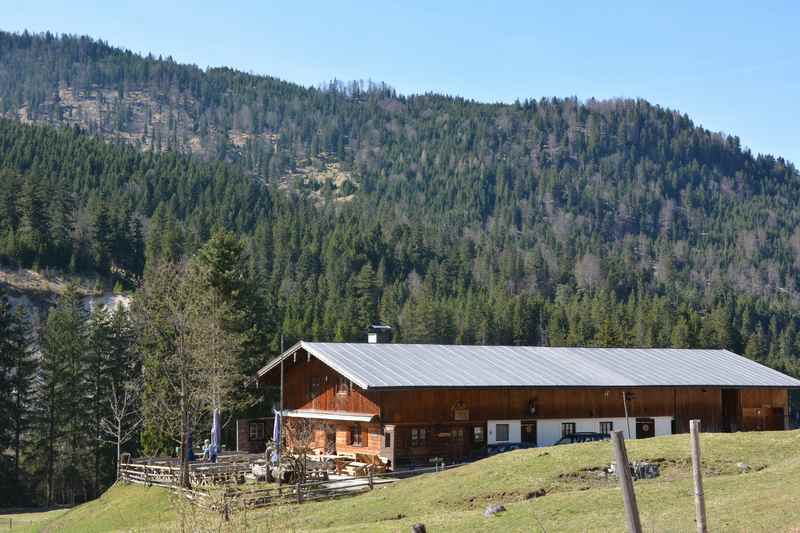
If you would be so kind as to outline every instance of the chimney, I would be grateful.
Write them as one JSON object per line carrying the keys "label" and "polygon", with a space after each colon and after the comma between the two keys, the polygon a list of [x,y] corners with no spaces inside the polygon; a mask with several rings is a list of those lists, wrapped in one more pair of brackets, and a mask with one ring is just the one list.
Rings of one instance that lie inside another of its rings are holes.
{"label": "chimney", "polygon": [[388,343],[391,341],[392,329],[390,326],[380,323],[370,325],[367,329],[367,339],[369,344]]}

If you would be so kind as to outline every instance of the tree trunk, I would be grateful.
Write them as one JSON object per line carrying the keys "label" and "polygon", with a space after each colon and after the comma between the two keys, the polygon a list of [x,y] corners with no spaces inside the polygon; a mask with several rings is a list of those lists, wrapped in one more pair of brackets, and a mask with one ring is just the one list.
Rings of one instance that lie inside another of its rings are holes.
{"label": "tree trunk", "polygon": [[185,377],[181,377],[181,396],[180,400],[181,420],[181,446],[180,469],[180,487],[190,489],[191,487],[189,477],[189,464],[187,455],[189,451],[189,415],[185,397],[186,391]]}
{"label": "tree trunk", "polygon": [[115,478],[118,482],[119,479],[120,471],[121,443],[122,436],[121,429],[121,419],[118,419],[117,422],[116,448],[116,474]]}
{"label": "tree trunk", "polygon": [[17,387],[16,402],[14,444],[15,461],[14,466],[14,485],[16,493],[16,499],[19,506],[22,502],[22,491],[19,486],[20,479],[19,474],[20,469],[19,465],[20,461],[21,435],[21,427],[22,421],[21,412],[21,393]]}
{"label": "tree trunk", "polygon": [[[94,478],[92,490],[92,497],[95,498],[98,496],[98,492],[100,471],[100,459],[101,447],[102,445],[100,439],[100,412],[99,401],[100,391],[98,386],[95,391],[94,406],[95,415],[94,420],[94,436]],[[99,381],[99,377],[95,378],[100,382]]]}
{"label": "tree trunk", "polygon": [[46,468],[47,482],[47,507],[49,508],[52,502],[53,496],[53,480],[54,458],[54,441],[52,424],[53,424],[51,417],[48,437],[47,464]]}
{"label": "tree trunk", "polygon": [[189,462],[187,457],[189,448],[188,441],[188,433],[183,428],[181,431],[181,441],[180,474],[180,478],[179,482],[181,487],[189,489],[191,488],[189,480]]}

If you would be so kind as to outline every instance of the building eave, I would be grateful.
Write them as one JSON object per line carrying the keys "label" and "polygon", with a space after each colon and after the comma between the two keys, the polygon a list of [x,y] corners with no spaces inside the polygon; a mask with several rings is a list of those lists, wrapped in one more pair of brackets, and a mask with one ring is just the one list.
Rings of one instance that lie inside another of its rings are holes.
{"label": "building eave", "polygon": [[378,416],[377,415],[368,413],[363,413],[340,411],[326,411],[310,409],[284,410],[284,416],[291,418],[346,421],[369,423]]}
{"label": "building eave", "polygon": [[343,369],[323,353],[310,347],[305,341],[299,341],[279,356],[271,361],[257,372],[257,376],[260,378],[264,376],[272,370],[279,366],[281,362],[287,359],[301,349],[304,350],[338,373],[345,377],[358,386],[363,389],[369,388],[367,383],[351,374]]}

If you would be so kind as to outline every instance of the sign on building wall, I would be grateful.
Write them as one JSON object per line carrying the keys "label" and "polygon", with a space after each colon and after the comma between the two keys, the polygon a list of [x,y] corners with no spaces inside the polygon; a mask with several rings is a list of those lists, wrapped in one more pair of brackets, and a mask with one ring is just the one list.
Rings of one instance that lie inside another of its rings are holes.
{"label": "sign on building wall", "polygon": [[453,413],[453,419],[456,421],[465,421],[469,420],[469,409],[465,406],[464,402],[459,400],[460,401],[456,402],[452,409]]}

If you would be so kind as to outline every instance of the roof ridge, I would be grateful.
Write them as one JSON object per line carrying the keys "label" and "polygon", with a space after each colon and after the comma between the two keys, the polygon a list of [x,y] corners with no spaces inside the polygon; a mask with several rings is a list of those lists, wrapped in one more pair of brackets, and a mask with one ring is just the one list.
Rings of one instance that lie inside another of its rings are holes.
{"label": "roof ridge", "polygon": [[683,348],[565,347],[495,345],[315,342],[301,341],[258,372],[261,376],[301,348],[363,388],[444,387],[570,387],[593,388],[636,387],[725,387],[800,388],[799,380],[725,349]]}

